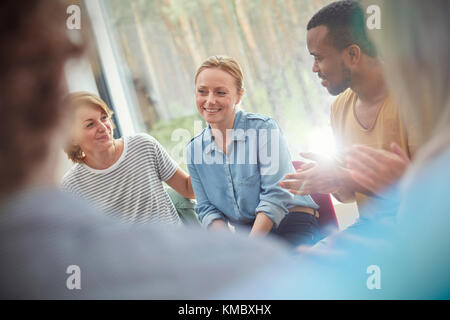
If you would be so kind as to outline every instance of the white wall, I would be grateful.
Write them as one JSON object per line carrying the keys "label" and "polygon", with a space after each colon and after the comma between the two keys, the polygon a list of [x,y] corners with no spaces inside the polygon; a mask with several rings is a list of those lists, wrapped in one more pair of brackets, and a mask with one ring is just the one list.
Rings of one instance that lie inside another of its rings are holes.
{"label": "white wall", "polygon": [[66,76],[66,80],[68,85],[69,92],[84,91],[91,92],[98,95],[97,85],[96,84],[95,79],[90,62],[85,58],[82,59],[72,60],[67,63],[65,67]]}
{"label": "white wall", "polygon": [[359,213],[356,204],[356,202],[350,203],[341,203],[336,200],[336,202],[333,202],[334,207],[340,230],[343,230],[347,228],[351,225],[356,222],[356,221],[359,217]]}
{"label": "white wall", "polygon": [[[98,91],[96,83],[94,74],[90,62],[85,58],[82,59],[74,60],[68,62],[65,67],[66,79],[68,87],[69,92],[84,91],[92,92],[98,95]],[[59,165],[57,169],[56,167],[58,177],[62,178],[65,172],[69,170],[73,163],[68,158],[66,154],[61,150],[60,154]]]}

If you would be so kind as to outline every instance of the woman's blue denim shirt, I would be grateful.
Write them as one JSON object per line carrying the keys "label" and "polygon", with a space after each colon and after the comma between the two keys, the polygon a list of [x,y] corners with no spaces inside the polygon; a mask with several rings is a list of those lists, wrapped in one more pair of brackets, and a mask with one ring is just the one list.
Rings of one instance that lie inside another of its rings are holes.
{"label": "woman's blue denim shirt", "polygon": [[214,141],[210,126],[206,128],[198,135],[192,139],[186,148],[187,163],[197,203],[195,210],[205,228],[215,219],[221,219],[225,221],[249,223],[255,219],[258,212],[264,212],[277,226],[293,206],[302,206],[317,209],[318,207],[309,195],[305,196],[295,195],[280,187],[279,183],[286,174],[295,172],[286,143],[275,120],[263,115],[248,113],[238,109],[235,116],[231,141],[228,145],[225,155]]}

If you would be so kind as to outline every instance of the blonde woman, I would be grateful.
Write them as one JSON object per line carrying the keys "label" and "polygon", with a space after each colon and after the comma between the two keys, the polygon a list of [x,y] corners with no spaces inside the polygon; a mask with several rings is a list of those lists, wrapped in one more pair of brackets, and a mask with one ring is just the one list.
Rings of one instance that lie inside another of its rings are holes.
{"label": "blonde woman", "polygon": [[138,134],[133,136],[116,139],[113,136],[112,112],[103,100],[93,94],[85,92],[78,92],[70,95],[71,104],[74,109],[74,115],[72,137],[70,145],[64,150],[75,165],[64,175],[62,183],[63,188],[88,200],[96,207],[127,222],[144,222],[168,224],[177,224],[181,221],[167,193],[164,189],[162,184],[163,180],[185,198],[194,198],[189,176],[173,161],[162,146],[152,137],[146,134]]}
{"label": "blonde woman", "polygon": [[209,125],[187,145],[187,161],[197,202],[196,211],[202,223],[206,228],[227,230],[227,223],[240,227],[250,229],[250,236],[262,236],[271,233],[293,245],[305,244],[310,245],[315,242],[318,224],[317,206],[310,196],[293,195],[279,186],[279,182],[284,175],[294,170],[286,144],[277,124],[272,118],[263,115],[250,113],[236,109],[244,94],[242,70],[234,58],[223,56],[211,56],[199,67],[195,78],[197,110]]}

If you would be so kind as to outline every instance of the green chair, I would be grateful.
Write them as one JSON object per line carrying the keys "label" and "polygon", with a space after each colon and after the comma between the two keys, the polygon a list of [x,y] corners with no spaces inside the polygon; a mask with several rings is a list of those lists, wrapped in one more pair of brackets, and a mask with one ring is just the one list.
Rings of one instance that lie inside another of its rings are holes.
{"label": "green chair", "polygon": [[199,221],[194,209],[196,204],[195,200],[185,198],[173,189],[167,186],[166,190],[170,196],[171,200],[175,207],[179,216],[185,225],[189,226],[200,227],[201,225],[200,221]]}

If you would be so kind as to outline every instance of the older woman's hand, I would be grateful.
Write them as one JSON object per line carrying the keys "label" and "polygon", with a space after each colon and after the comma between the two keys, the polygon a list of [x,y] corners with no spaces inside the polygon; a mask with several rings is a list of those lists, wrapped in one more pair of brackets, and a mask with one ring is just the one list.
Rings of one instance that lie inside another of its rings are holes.
{"label": "older woman's hand", "polygon": [[376,194],[378,194],[391,185],[398,181],[403,175],[409,165],[410,161],[407,155],[396,143],[391,143],[391,152],[360,145],[353,146],[347,153],[346,161],[351,177],[355,182]]}

